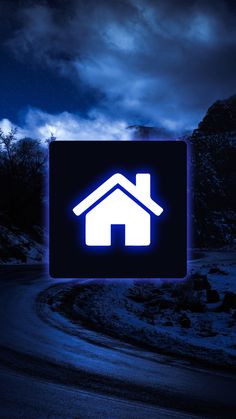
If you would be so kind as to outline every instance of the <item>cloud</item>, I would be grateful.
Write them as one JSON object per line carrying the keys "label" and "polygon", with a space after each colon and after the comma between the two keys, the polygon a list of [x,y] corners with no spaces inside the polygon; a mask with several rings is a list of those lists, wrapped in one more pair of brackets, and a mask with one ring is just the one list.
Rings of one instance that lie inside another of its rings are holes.
{"label": "cloud", "polygon": [[88,118],[84,119],[78,115],[66,112],[55,115],[50,114],[37,109],[31,109],[26,113],[21,125],[22,126],[17,126],[7,119],[0,120],[0,127],[4,133],[8,133],[13,128],[17,128],[17,138],[28,137],[44,140],[50,138],[51,134],[56,137],[57,140],[130,140],[132,135],[132,130],[127,130],[125,121],[111,120],[95,112],[91,113]]}
{"label": "cloud", "polygon": [[147,123],[181,130],[195,127],[211,103],[217,99],[227,97],[234,93],[236,64],[236,38],[235,9],[232,2],[216,0],[212,2],[199,1],[149,0],[129,0],[116,2],[88,0],[74,1],[64,2],[41,2],[27,3],[18,10],[17,17],[18,24],[13,36],[8,40],[8,46],[22,59],[35,61],[41,66],[48,66],[63,75],[73,80],[78,89],[81,82],[88,88],[97,89],[102,95],[103,99],[99,104],[98,112],[115,120],[121,119],[131,123]]}
{"label": "cloud", "polygon": [[16,128],[16,125],[11,122],[11,121],[6,118],[5,118],[0,121],[0,129],[4,134],[8,134],[12,129]]}

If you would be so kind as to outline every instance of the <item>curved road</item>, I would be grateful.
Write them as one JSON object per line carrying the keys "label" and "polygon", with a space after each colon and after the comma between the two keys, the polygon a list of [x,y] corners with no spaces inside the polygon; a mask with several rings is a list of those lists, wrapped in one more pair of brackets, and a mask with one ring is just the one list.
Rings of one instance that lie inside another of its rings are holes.
{"label": "curved road", "polygon": [[0,341],[0,373],[1,377],[0,408],[0,418],[111,418],[193,418],[197,417],[236,418],[236,376],[230,373],[218,372],[196,367],[187,362],[178,360],[141,349],[87,329],[83,326],[73,324],[58,314],[51,312],[46,305],[37,303],[37,295],[56,282],[64,285],[66,281],[55,281],[48,278],[39,267],[0,267],[0,310],[1,318]]}

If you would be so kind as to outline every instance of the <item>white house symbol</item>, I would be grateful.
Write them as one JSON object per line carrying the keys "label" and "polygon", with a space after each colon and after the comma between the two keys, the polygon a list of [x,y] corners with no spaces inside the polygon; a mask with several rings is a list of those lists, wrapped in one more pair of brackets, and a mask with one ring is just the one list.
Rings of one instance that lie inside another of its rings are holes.
{"label": "white house symbol", "polygon": [[[164,210],[155,202],[151,199],[151,176],[147,173],[136,173],[136,185],[132,183],[122,174],[116,173],[108,179],[77,205],[72,210],[78,216],[87,211],[85,218],[85,241],[87,246],[111,246],[111,225],[125,225],[125,246],[148,246],[151,242],[151,212],[158,217]],[[87,212],[90,207],[92,208]]]}

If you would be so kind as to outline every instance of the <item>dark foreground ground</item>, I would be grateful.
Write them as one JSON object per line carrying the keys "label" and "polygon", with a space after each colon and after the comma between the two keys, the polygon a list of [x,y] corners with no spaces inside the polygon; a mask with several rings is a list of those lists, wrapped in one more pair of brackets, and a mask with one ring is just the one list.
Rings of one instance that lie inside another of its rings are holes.
{"label": "dark foreground ground", "polygon": [[[90,330],[83,324],[74,324],[59,314],[51,311],[38,300],[38,295],[52,285],[55,281],[48,278],[42,267],[24,266],[26,267],[0,267],[0,308],[1,312],[0,359],[1,392],[0,397],[0,418],[7,418],[167,418],[192,418],[196,417],[235,418],[236,404],[236,375],[226,372],[194,366],[189,362],[152,352],[104,335],[104,333]],[[66,281],[57,281],[64,286]]]}

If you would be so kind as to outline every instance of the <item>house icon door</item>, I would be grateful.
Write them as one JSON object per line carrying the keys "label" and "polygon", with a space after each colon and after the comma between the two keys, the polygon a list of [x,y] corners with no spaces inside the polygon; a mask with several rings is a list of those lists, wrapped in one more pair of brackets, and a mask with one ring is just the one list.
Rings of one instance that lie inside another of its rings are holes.
{"label": "house icon door", "polygon": [[160,216],[163,211],[162,207],[152,200],[151,195],[151,175],[148,173],[136,173],[136,185],[129,181],[126,177],[119,173],[115,173],[78,204],[73,209],[74,215],[79,216],[85,212],[85,242],[87,246],[112,246],[111,225],[125,225],[125,246],[149,246],[151,243],[151,215]]}

